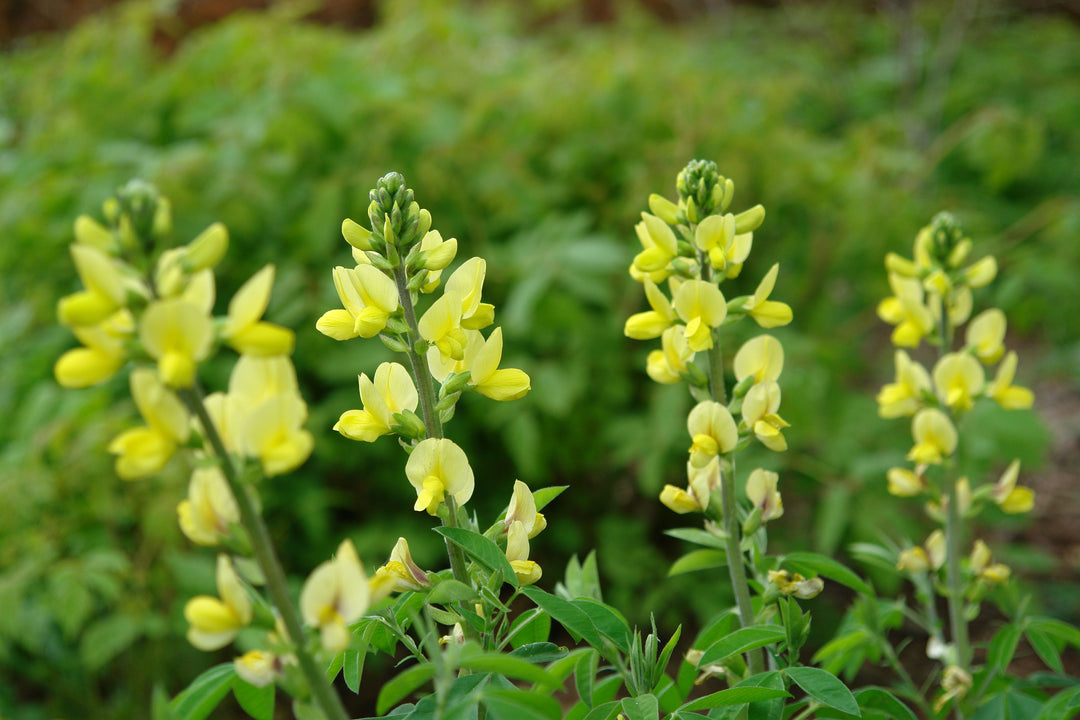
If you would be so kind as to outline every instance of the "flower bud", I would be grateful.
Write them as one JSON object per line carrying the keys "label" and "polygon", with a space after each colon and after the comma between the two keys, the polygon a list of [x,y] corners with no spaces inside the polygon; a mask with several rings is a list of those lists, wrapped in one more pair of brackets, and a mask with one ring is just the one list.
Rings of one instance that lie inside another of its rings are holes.
{"label": "flower bud", "polygon": [[352,247],[362,251],[368,251],[373,249],[371,244],[372,232],[350,219],[347,218],[342,222],[341,231],[344,238]]}
{"label": "flower bud", "polygon": [[211,225],[196,237],[185,249],[183,257],[186,271],[193,274],[201,270],[214,267],[224,255],[228,247],[228,235],[226,227],[222,223],[218,222]]}
{"label": "flower bud", "polygon": [[763,223],[765,216],[765,210],[763,206],[759,204],[735,216],[735,234],[741,234],[755,230]]}

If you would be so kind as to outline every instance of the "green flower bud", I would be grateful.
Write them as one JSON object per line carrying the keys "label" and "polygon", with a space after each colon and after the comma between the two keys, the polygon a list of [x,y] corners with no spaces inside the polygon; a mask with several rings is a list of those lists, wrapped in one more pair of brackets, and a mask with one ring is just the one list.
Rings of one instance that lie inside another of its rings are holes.
{"label": "green flower bud", "polygon": [[761,507],[755,507],[742,525],[742,532],[745,537],[751,535],[761,527],[761,522],[763,511]]}
{"label": "green flower bud", "polygon": [[407,353],[409,348],[407,342],[395,337],[384,334],[379,334],[379,338],[387,348],[394,352]]}
{"label": "green flower bud", "polygon": [[463,391],[467,386],[471,378],[471,373],[468,371],[457,373],[453,373],[447,377],[443,384],[440,392],[448,395]]}
{"label": "green flower bud", "polygon": [[[713,161],[697,160],[691,160],[679,174],[677,178],[677,190],[689,208],[692,199],[703,217],[713,213],[718,206],[714,201],[714,188],[718,185],[724,185],[724,179],[719,173],[716,165]],[[693,223],[698,221],[690,218]],[[690,217],[688,208],[688,218]]]}
{"label": "green flower bud", "polygon": [[131,227],[138,239],[147,240],[152,238],[160,197],[156,188],[151,184],[138,179],[130,180],[116,195],[120,205],[122,215],[126,215],[130,219]]}
{"label": "green flower bud", "polygon": [[931,238],[929,250],[932,258],[939,264],[948,266],[949,259],[952,254],[962,242],[964,238],[962,229],[959,223],[951,213],[941,212],[934,217],[931,223]]}
{"label": "green flower bud", "polygon": [[406,437],[420,439],[426,437],[426,427],[423,421],[412,410],[405,410],[400,413],[394,413],[392,417],[396,422],[396,424],[390,428],[395,432]]}

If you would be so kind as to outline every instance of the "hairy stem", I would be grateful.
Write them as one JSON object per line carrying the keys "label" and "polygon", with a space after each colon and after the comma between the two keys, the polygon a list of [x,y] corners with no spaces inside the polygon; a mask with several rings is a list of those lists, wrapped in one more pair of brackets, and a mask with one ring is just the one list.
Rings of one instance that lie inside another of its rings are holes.
{"label": "hairy stem", "polygon": [[258,509],[254,488],[242,482],[239,470],[225,448],[223,441],[206,409],[200,390],[196,387],[180,392],[182,400],[198,419],[204,434],[220,462],[222,471],[238,505],[243,525],[249,532],[254,555],[265,578],[267,590],[274,605],[280,613],[287,632],[295,644],[295,653],[312,695],[328,720],[349,720],[348,715],[340,698],[305,647],[305,634],[298,611],[289,593],[285,574],[276,552],[268,529]]}

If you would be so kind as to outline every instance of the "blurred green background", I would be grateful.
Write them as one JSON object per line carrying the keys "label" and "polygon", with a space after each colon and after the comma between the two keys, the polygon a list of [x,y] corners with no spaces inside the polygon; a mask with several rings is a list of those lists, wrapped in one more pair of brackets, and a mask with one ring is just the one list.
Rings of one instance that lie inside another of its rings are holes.
{"label": "blurred green background", "polygon": [[[724,293],[750,292],[773,261],[782,265],[774,297],[792,304],[797,319],[776,333],[787,349],[782,415],[792,423],[787,454],[747,458],[780,470],[787,514],[771,528],[773,549],[814,549],[841,557],[851,541],[921,539],[927,527],[916,504],[887,497],[883,476],[910,444],[905,422],[878,420],[873,396],[893,372],[887,329],[873,311],[887,291],[882,258],[890,250],[909,255],[914,233],[942,208],[957,214],[983,253],[998,255],[1000,279],[975,300],[1004,308],[1021,358],[1019,380],[1037,390],[1035,412],[978,412],[971,420],[964,462],[976,478],[1019,456],[1038,495],[1035,520],[985,516],[981,530],[1044,611],[1080,621],[1080,489],[1075,476],[1080,453],[1080,28],[1068,19],[991,2],[855,5],[782,4],[771,9],[679,2],[664,21],[634,2],[613,3],[606,22],[586,21],[587,3],[403,0],[379,4],[373,27],[349,31],[305,20],[315,5],[285,4],[192,29],[164,3],[119,4],[63,33],[12,40],[0,54],[0,629],[0,712],[4,720],[146,717],[153,687],[174,693],[214,660],[186,645],[181,609],[188,596],[213,589],[213,552],[192,548],[176,529],[175,508],[187,485],[181,462],[160,478],[133,484],[117,480],[104,446],[135,418],[124,375],[89,391],[60,391],[51,364],[75,339],[53,319],[56,299],[79,285],[67,249],[78,213],[100,216],[101,202],[132,176],[152,180],[172,201],[180,242],[217,219],[229,225],[233,244],[219,274],[220,304],[261,264],[276,262],[279,278],[268,318],[298,330],[297,364],[317,439],[315,455],[300,471],[265,483],[266,514],[297,583],[348,534],[370,567],[380,564],[398,536],[407,534],[421,565],[439,566],[439,543],[413,504],[396,443],[354,444],[329,430],[341,411],[359,406],[355,377],[388,357],[379,342],[336,343],[314,331],[316,317],[337,304],[329,269],[350,261],[339,223],[365,215],[368,189],[387,170],[401,170],[445,237],[458,237],[461,257],[488,258],[486,294],[506,335],[505,363],[529,371],[535,390],[522,402],[498,404],[470,395],[449,430],[469,453],[478,474],[476,509],[485,518],[506,504],[515,477],[534,486],[567,484],[534,548],[550,589],[569,556],[598,549],[607,600],[641,623],[654,611],[662,627],[696,623],[730,601],[722,570],[662,579],[682,548],[662,530],[684,524],[655,500],[664,482],[684,484],[686,390],[655,386],[643,374],[649,344],[624,339],[621,325],[645,301],[625,270],[639,248],[632,229],[651,191],[674,196],[674,176],[690,158],[713,159],[737,183],[736,210],[761,202],[769,212],[745,272]],[[815,623],[827,628],[839,610],[819,602]],[[227,378],[227,363],[205,370],[210,386]]]}

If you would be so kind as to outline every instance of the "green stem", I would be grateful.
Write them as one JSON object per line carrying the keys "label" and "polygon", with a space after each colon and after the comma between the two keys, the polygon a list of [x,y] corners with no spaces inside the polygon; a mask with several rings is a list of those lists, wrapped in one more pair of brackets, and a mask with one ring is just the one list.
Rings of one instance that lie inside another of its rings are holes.
{"label": "green stem", "polygon": [[223,474],[237,502],[244,527],[248,530],[255,558],[265,578],[267,590],[274,605],[280,613],[287,632],[295,644],[295,653],[312,695],[328,720],[350,720],[341,700],[304,645],[305,632],[298,612],[289,592],[284,571],[278,558],[268,529],[258,509],[254,488],[241,480],[240,473],[225,447],[223,441],[207,411],[200,390],[196,387],[181,391],[180,396],[199,421],[204,433],[220,463]]}
{"label": "green stem", "polygon": [[961,569],[961,557],[963,537],[957,491],[958,482],[954,473],[949,473],[949,487],[945,534],[947,555],[946,566],[948,597],[948,605],[953,641],[956,647],[957,665],[969,674],[970,650],[967,621],[964,615],[964,605]]}
{"label": "green stem", "polygon": [[[722,479],[721,488],[722,521],[729,574],[735,594],[737,606],[742,627],[747,627],[753,624],[754,616],[740,542],[741,529],[738,524],[737,519],[733,469],[730,477]],[[752,675],[762,672],[764,668],[763,652],[751,651],[747,653],[747,665]]]}

